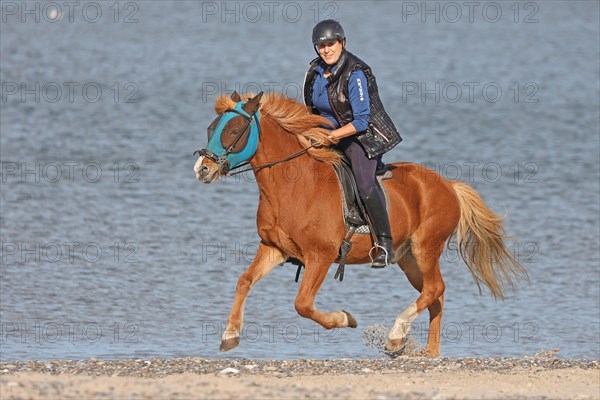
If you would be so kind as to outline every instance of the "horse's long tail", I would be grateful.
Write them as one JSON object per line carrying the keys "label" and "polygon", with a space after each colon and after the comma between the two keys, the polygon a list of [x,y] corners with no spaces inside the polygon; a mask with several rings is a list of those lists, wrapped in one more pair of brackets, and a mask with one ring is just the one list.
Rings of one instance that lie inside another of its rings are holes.
{"label": "horse's long tail", "polygon": [[458,198],[461,212],[460,220],[454,234],[456,238],[458,249],[462,258],[467,265],[481,293],[481,283],[489,288],[493,297],[499,299],[504,299],[504,291],[507,286],[514,290],[514,279],[529,280],[527,272],[519,260],[514,257],[504,243],[504,239],[509,237],[505,235],[502,223],[503,217],[496,215],[484,202],[477,192],[467,184],[457,181],[451,181],[452,185]]}

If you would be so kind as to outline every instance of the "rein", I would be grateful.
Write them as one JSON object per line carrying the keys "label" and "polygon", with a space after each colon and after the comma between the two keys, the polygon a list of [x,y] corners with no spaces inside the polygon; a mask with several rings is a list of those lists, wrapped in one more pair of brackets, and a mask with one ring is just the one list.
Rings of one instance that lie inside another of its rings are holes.
{"label": "rein", "polygon": [[[241,170],[233,173],[229,173],[226,175],[227,177],[236,175],[245,172],[252,170],[256,173],[257,172],[265,168],[269,168],[278,164],[286,162],[291,160],[307,152],[315,146],[311,144],[310,146],[303,149],[291,155],[280,160],[264,164],[256,167],[252,167]],[[236,169],[249,164],[249,162],[247,161],[231,169]]]}

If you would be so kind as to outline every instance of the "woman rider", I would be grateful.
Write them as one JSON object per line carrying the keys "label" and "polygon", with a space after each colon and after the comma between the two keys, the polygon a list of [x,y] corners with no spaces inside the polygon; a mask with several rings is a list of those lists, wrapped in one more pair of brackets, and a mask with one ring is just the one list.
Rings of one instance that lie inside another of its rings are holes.
{"label": "woman rider", "polygon": [[335,126],[330,135],[338,139],[337,148],[343,152],[350,161],[361,199],[371,220],[380,249],[372,264],[372,268],[382,268],[393,262],[394,252],[389,220],[382,190],[376,179],[376,170],[383,154],[393,148],[402,140],[391,119],[385,111],[379,96],[375,78],[369,66],[360,59],[345,49],[346,37],[341,24],[334,20],[325,20],[320,22],[313,28],[312,41],[318,56],[310,64],[304,80],[304,95],[305,103],[311,112],[327,117]]}

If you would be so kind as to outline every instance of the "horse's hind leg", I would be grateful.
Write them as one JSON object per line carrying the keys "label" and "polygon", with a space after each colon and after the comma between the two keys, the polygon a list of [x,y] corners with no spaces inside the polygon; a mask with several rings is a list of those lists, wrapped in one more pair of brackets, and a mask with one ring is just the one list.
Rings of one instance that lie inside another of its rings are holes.
{"label": "horse's hind leg", "polygon": [[[441,330],[441,324],[443,305],[443,301],[444,295],[442,294],[432,305],[428,307],[430,319],[428,338],[426,348],[426,353],[430,356],[434,357],[439,355]],[[419,269],[416,261],[412,254],[408,254],[399,260],[399,266],[405,273],[409,281],[416,290],[421,292],[423,288],[423,275]]]}
{"label": "horse's hind leg", "polygon": [[311,319],[327,329],[339,327],[350,327],[355,328],[357,323],[353,316],[345,311],[324,312],[317,309],[314,304],[315,297],[325,278],[331,264],[335,260],[324,262],[316,262],[307,264],[305,270],[295,302],[295,308],[300,316]]}
{"label": "horse's hind leg", "polygon": [[220,347],[220,351],[227,351],[239,345],[240,335],[243,325],[243,317],[245,301],[252,287],[275,267],[285,261],[286,257],[279,249],[260,243],[258,249],[256,256],[251,264],[240,277],[237,284],[235,297],[233,306],[227,322],[227,327],[222,337],[222,341]]}
{"label": "horse's hind leg", "polygon": [[444,243],[437,243],[418,246],[413,243],[411,247],[411,253],[405,255],[400,259],[399,263],[411,284],[421,293],[417,300],[413,303],[397,317],[395,324],[390,332],[387,350],[391,352],[401,349],[404,345],[405,340],[409,333],[413,322],[424,309],[428,308],[430,316],[429,331],[426,350],[427,355],[435,357],[439,355],[443,301],[443,294],[445,287],[439,268],[439,259]]}

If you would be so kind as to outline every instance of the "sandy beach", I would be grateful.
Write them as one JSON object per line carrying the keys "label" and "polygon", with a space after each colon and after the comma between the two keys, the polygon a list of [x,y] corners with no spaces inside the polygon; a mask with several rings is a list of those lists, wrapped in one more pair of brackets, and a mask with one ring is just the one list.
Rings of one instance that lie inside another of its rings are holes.
{"label": "sandy beach", "polygon": [[242,399],[269,398],[316,398],[385,399],[399,398],[412,399],[600,399],[600,361],[529,357],[521,358],[451,358],[429,359],[418,357],[400,357],[394,360],[302,360],[280,361],[234,360],[208,360],[200,358],[118,360],[52,361],[0,362],[0,398],[5,399],[108,399],[119,398],[142,399],[150,398],[157,399],[229,398]]}

